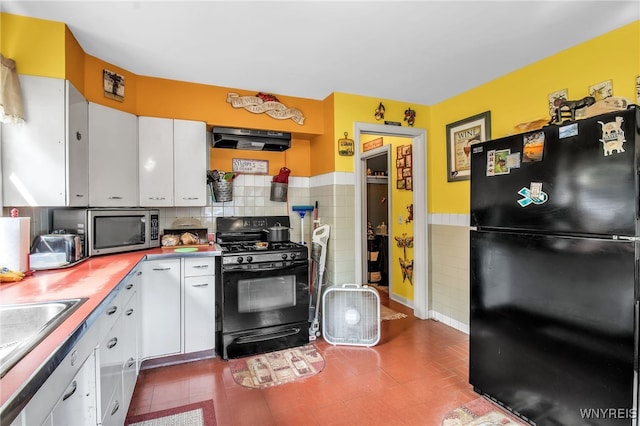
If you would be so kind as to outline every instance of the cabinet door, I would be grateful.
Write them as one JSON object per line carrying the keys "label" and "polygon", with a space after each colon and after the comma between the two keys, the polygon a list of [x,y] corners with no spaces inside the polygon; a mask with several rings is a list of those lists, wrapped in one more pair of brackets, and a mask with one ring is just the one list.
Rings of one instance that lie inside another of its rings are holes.
{"label": "cabinet door", "polygon": [[142,341],[142,350],[141,355],[143,359],[181,353],[181,297],[180,274],[180,259],[161,260],[145,261],[143,265],[141,301],[142,327],[141,333]]}
{"label": "cabinet door", "polygon": [[3,202],[4,206],[65,206],[65,80],[59,79],[21,75],[20,80],[24,103],[25,123],[21,125],[2,125],[2,168]]}
{"label": "cabinet door", "polygon": [[130,299],[123,312],[123,356],[124,361],[122,373],[122,382],[124,411],[126,412],[132,397],[137,378],[138,356],[137,342],[138,342],[138,324],[140,317],[139,313],[138,294],[136,291]]}
{"label": "cabinet door", "polygon": [[[110,401],[114,398],[114,393],[118,390],[122,393],[122,370],[124,354],[123,339],[123,329],[122,316],[120,316],[111,329],[104,338],[99,347],[100,383],[100,397],[102,412],[102,418],[104,418],[110,408]],[[121,394],[117,398],[120,404],[122,400]]]}
{"label": "cabinet door", "polygon": [[207,194],[206,189],[206,173],[208,166],[208,153],[206,137],[206,124],[202,122],[182,120],[175,119],[174,124],[174,189],[175,206],[205,206]]}
{"label": "cabinet door", "polygon": [[139,151],[139,165],[140,205],[152,207],[168,207],[174,205],[174,181],[173,176],[174,164],[173,119],[149,117],[138,117]]}
{"label": "cabinet door", "polygon": [[100,207],[130,207],[137,206],[139,201],[138,176],[137,117],[132,114],[97,104],[89,103],[89,197],[91,206]]}
{"label": "cabinet door", "polygon": [[66,200],[68,206],[79,207],[88,207],[89,199],[88,154],[88,145],[89,141],[88,134],[88,102],[84,97],[68,80],[66,86],[67,108],[67,127],[66,131],[67,139],[67,173],[68,177],[67,182]]}
{"label": "cabinet door", "polygon": [[63,394],[58,402],[51,415],[53,425],[93,425],[97,424],[96,389],[96,369],[94,352],[92,352]]}
{"label": "cabinet door", "polygon": [[184,322],[185,344],[185,353],[195,352],[214,348],[214,275],[190,277],[184,278],[185,296]]}

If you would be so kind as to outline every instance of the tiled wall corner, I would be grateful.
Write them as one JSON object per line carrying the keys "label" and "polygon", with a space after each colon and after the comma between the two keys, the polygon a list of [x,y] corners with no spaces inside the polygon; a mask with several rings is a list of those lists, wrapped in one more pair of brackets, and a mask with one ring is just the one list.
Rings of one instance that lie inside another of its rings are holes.
{"label": "tiled wall corner", "polygon": [[432,224],[430,226],[430,248],[431,310],[435,313],[434,317],[452,326],[456,324],[456,328],[460,329],[460,324],[468,326],[469,322],[469,308],[470,304],[469,289],[469,226],[452,226],[448,224]]}

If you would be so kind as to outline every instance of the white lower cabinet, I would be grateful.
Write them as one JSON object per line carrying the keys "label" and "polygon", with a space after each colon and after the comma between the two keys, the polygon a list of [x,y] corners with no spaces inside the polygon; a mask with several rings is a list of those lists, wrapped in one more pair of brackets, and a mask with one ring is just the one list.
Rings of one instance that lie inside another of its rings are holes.
{"label": "white lower cabinet", "polygon": [[214,349],[214,265],[217,257],[191,257],[144,261],[119,288],[118,292],[110,295],[101,315],[87,330],[32,398],[20,414],[11,424],[24,426],[39,425],[57,426],[124,425],[142,359]]}
{"label": "white lower cabinet", "polygon": [[123,342],[124,364],[122,367],[122,380],[124,411],[127,413],[134,390],[139,369],[139,361],[138,350],[140,334],[139,331],[140,313],[138,291],[132,295],[132,296],[123,313]]}
{"label": "white lower cabinet", "polygon": [[166,260],[153,260],[144,262],[142,268],[142,279],[141,302],[142,323],[141,327],[142,341],[141,357],[144,359],[177,354],[181,352],[181,301],[180,278],[180,259],[170,259]]}
{"label": "white lower cabinet", "polygon": [[206,350],[214,348],[214,262],[213,258],[184,258],[183,262],[184,310],[184,352],[188,353]]}
{"label": "white lower cabinet", "polygon": [[142,287],[142,357],[146,359],[172,355],[196,352],[214,348],[214,257],[192,257],[180,259],[145,261],[143,266]]}
{"label": "white lower cabinet", "polygon": [[[124,423],[135,381],[127,376],[132,373],[127,367],[129,359],[133,358],[135,364],[137,357],[135,340],[137,336],[136,326],[131,327],[131,319],[137,308],[137,295],[140,278],[140,274],[136,272],[122,287],[120,291],[107,306],[99,325],[103,331],[102,338],[97,350],[97,354],[99,369],[100,409],[99,418],[103,425],[120,425]],[[124,386],[124,376],[128,377],[127,387]]]}
{"label": "white lower cabinet", "polygon": [[97,327],[91,327],[72,349],[31,399],[18,418],[11,424],[20,425],[60,425],[81,426],[97,424],[98,420],[97,414],[98,394],[96,387],[96,379],[97,375],[95,351],[100,335]]}

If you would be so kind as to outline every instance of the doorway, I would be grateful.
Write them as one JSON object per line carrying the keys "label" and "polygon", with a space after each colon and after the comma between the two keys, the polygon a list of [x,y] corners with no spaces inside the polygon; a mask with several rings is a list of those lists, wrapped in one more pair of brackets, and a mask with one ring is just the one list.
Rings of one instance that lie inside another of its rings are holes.
{"label": "doorway", "polygon": [[391,210],[391,193],[389,184],[390,156],[390,147],[387,145],[365,153],[362,158],[365,163],[366,182],[363,187],[366,204],[365,216],[367,221],[367,249],[365,262],[367,267],[366,276],[366,283],[384,286],[389,286],[392,282],[389,278],[390,265],[389,260],[389,252],[388,227]]}
{"label": "doorway", "polygon": [[[359,223],[355,228],[356,249],[363,253],[367,252],[367,231],[365,186],[366,182],[366,153],[360,152],[360,135],[373,135],[411,138],[413,157],[413,198],[414,236],[413,247],[415,259],[421,259],[413,264],[413,305],[414,315],[419,318],[426,319],[430,318],[429,303],[430,305],[429,293],[428,268],[429,260],[428,246],[426,164],[426,130],[415,128],[396,126],[380,125],[356,122],[354,126],[355,158],[355,194],[356,198],[355,209],[355,216]],[[356,282],[366,282],[367,265],[363,260],[365,256],[355,256],[356,262]],[[392,291],[389,296],[393,299]]]}

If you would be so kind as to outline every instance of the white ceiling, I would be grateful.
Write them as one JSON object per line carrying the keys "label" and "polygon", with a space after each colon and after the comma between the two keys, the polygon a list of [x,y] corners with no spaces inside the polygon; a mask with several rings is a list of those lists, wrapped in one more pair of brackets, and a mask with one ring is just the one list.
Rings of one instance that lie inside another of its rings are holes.
{"label": "white ceiling", "polygon": [[[259,92],[322,100],[334,91],[425,105],[431,105],[565,49],[640,19],[640,1],[520,1],[270,1],[62,1],[0,0],[0,11],[66,23],[86,53],[137,74]],[[624,46],[612,46],[609,52],[593,52],[596,57],[613,59],[624,51]]]}

